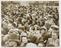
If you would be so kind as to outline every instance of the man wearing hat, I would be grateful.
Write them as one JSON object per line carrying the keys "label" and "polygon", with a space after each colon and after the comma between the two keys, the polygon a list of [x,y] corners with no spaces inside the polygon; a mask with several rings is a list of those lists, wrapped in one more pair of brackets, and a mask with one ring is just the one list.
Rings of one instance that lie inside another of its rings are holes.
{"label": "man wearing hat", "polygon": [[59,32],[59,27],[56,25],[51,25],[51,26],[49,30],[50,32],[54,32],[58,34]]}
{"label": "man wearing hat", "polygon": [[49,29],[51,25],[55,24],[54,21],[53,16],[52,15],[48,15],[47,18],[46,22],[45,20],[45,25],[47,29]]}
{"label": "man wearing hat", "polygon": [[[10,29],[8,33],[8,34],[3,37],[3,41],[4,41],[6,45],[10,46],[15,46],[13,45],[18,46],[16,45],[15,44],[15,43],[18,44],[20,43],[19,36],[18,29]],[[10,44],[13,42],[13,44],[11,45]],[[8,45],[8,44],[9,44],[10,45]]]}

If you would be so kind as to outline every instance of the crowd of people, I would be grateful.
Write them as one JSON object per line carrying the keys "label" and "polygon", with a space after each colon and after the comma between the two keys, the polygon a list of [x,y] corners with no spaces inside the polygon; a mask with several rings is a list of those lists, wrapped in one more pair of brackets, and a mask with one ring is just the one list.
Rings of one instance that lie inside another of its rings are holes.
{"label": "crowd of people", "polygon": [[[50,6],[42,4],[39,3],[41,2],[34,2],[30,3],[29,1],[28,6],[27,5],[25,6],[20,4],[22,3],[18,2],[15,2],[11,1],[13,2],[8,1],[10,2],[3,1],[5,2],[1,2],[1,19],[2,17],[1,22],[1,38],[2,38],[1,42],[2,46],[9,47],[55,47],[59,46],[59,13],[58,9],[59,9],[57,4],[57,6],[55,5],[56,6],[52,5],[52,7],[50,4]],[[47,1],[46,3],[48,3]]]}

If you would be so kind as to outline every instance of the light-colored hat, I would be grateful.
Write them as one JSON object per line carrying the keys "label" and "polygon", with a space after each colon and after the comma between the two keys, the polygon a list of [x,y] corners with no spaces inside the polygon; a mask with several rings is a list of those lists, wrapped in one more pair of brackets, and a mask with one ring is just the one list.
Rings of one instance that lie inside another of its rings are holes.
{"label": "light-colored hat", "polygon": [[27,42],[26,47],[37,47],[37,45],[33,43],[28,43]]}
{"label": "light-colored hat", "polygon": [[28,33],[22,32],[20,36],[23,37],[25,36],[26,38],[27,34]]}
{"label": "light-colored hat", "polygon": [[51,18],[54,16],[48,14],[48,17]]}
{"label": "light-colored hat", "polygon": [[18,26],[18,28],[22,28],[23,27],[20,23]]}
{"label": "light-colored hat", "polygon": [[48,29],[44,26],[40,28],[43,29],[47,30]]}
{"label": "light-colored hat", "polygon": [[60,28],[56,25],[51,25],[51,28],[58,28],[56,29]]}
{"label": "light-colored hat", "polygon": [[10,29],[9,32],[18,32],[20,30],[16,29]]}

